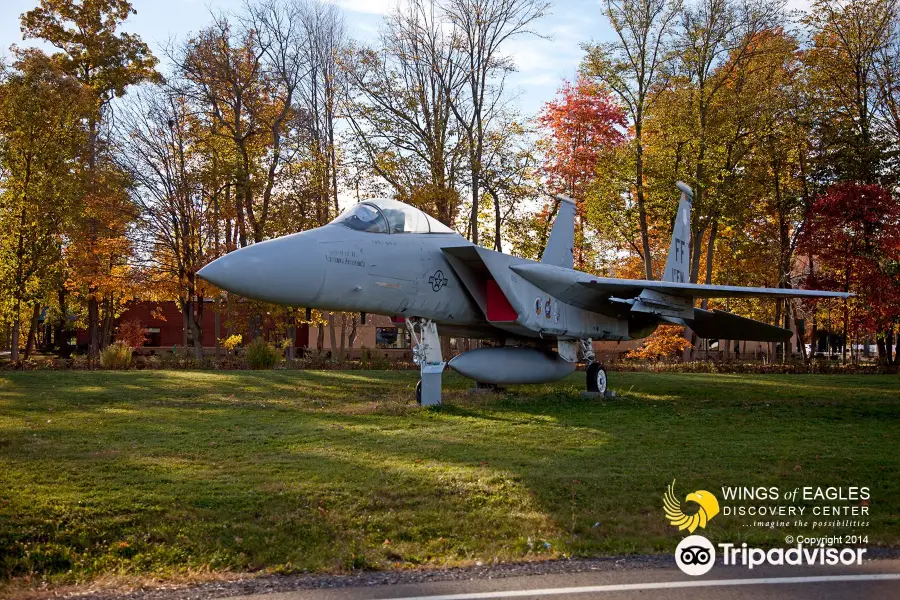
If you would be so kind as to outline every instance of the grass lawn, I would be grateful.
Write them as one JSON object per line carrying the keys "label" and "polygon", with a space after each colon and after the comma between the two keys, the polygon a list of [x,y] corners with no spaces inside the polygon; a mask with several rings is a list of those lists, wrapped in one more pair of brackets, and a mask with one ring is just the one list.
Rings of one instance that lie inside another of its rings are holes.
{"label": "grass lawn", "polygon": [[[225,571],[339,570],[626,553],[670,553],[683,535],[663,519],[662,494],[673,478],[680,497],[700,488],[719,494],[722,485],[776,486],[784,490],[807,485],[870,486],[870,527],[842,531],[869,534],[869,546],[900,546],[900,384],[897,376],[777,376],[611,373],[619,399],[581,400],[582,373],[554,386],[513,387],[504,395],[467,395],[469,381],[453,375],[445,377],[445,406],[422,410],[410,404],[417,372],[311,371],[233,372],[34,372],[0,373],[0,585],[66,584],[102,580],[202,577]],[[812,530],[747,528],[750,518],[719,515],[704,532],[713,540],[782,545],[785,533],[808,533]]]}

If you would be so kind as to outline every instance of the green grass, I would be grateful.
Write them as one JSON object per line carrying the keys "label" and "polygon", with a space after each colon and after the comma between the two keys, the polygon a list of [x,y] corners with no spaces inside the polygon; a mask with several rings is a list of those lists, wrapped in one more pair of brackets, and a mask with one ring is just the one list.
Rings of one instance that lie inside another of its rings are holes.
{"label": "green grass", "polygon": [[[871,486],[870,512],[869,545],[900,545],[900,380],[895,376],[753,376],[611,373],[618,400],[581,400],[582,374],[555,386],[514,387],[505,395],[466,395],[470,382],[453,375],[445,377],[445,406],[423,410],[410,405],[415,372],[183,372],[7,372],[0,377],[0,578],[17,585],[64,584],[116,578],[182,578],[228,571],[339,570],[607,554],[671,552],[681,535],[662,516],[662,493],[674,477],[679,496],[700,488],[717,493],[722,485],[763,485],[787,489],[807,485]],[[784,531],[745,527],[750,519],[719,515],[705,532],[715,540],[782,544]]]}

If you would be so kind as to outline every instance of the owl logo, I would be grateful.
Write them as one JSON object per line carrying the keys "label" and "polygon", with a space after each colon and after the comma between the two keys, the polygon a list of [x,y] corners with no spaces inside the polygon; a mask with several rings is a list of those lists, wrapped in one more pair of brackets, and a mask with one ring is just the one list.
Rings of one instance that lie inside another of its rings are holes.
{"label": "owl logo", "polygon": [[538,296],[535,301],[535,306],[536,316],[540,316],[541,314],[541,309],[542,303],[540,298]]}
{"label": "owl logo", "polygon": [[689,533],[693,533],[697,527],[705,528],[708,522],[719,513],[719,502],[711,492],[704,490],[699,490],[685,496],[685,502],[693,502],[700,506],[694,514],[686,514],[682,511],[681,504],[677,499],[674,492],[674,479],[663,496],[665,514],[671,525],[676,526],[680,530],[687,529]]}
{"label": "owl logo", "polygon": [[548,298],[546,301],[544,310],[545,314],[545,318],[550,319],[551,315],[551,300]]}

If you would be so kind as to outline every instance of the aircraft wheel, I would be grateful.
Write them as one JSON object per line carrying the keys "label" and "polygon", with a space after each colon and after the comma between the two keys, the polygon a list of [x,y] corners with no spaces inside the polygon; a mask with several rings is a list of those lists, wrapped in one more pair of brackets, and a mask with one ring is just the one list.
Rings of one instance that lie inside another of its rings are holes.
{"label": "aircraft wheel", "polygon": [[421,378],[417,383],[415,389],[415,398],[418,405],[421,405],[422,401],[422,383]]}
{"label": "aircraft wheel", "polygon": [[588,392],[601,393],[605,394],[607,387],[607,374],[603,365],[596,362],[591,362],[586,369],[586,384]]}

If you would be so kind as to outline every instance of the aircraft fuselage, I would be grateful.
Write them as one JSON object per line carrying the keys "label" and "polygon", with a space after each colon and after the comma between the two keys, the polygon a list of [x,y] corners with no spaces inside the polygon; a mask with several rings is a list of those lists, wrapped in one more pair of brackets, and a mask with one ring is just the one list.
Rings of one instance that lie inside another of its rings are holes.
{"label": "aircraft fuselage", "polygon": [[628,339],[628,320],[585,310],[563,303],[510,270],[509,265],[536,263],[475,246],[457,233],[407,233],[381,234],[359,231],[337,224],[330,224],[319,228],[252,245],[219,258],[203,269],[204,279],[243,296],[279,304],[336,311],[361,312],[434,320],[446,334],[463,337],[552,340],[558,338]]}

